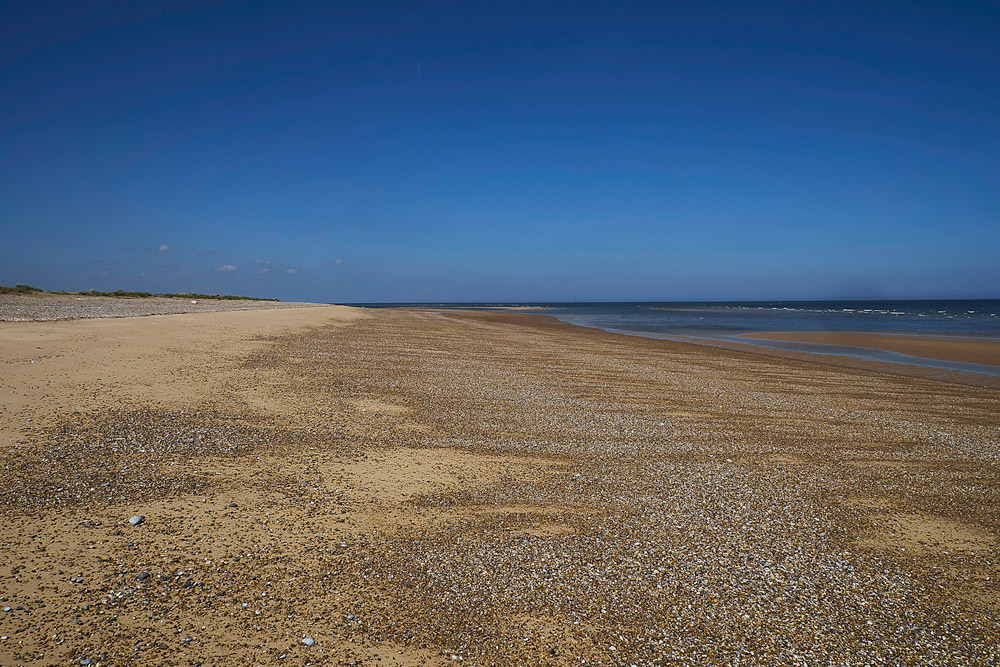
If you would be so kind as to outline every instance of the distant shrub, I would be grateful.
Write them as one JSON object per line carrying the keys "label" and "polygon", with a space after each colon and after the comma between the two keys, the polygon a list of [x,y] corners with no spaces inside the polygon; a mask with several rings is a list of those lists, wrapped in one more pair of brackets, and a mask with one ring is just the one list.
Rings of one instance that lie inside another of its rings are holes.
{"label": "distant shrub", "polygon": [[233,295],[226,295],[195,293],[176,293],[154,294],[147,291],[132,291],[116,290],[112,292],[98,291],[93,289],[79,292],[65,292],[49,291],[23,284],[19,284],[13,287],[0,286],[0,294],[15,293],[19,294],[36,293],[77,294],[87,296],[98,296],[118,298],[144,298],[157,297],[176,298],[196,300],[236,300],[269,301],[278,302],[280,299],[272,298],[273,299]]}
{"label": "distant shrub", "polygon": [[42,292],[45,290],[28,285],[22,284],[18,284],[13,287],[9,287],[0,285],[0,294],[14,293],[18,293],[22,294]]}
{"label": "distant shrub", "polygon": [[253,297],[234,295],[202,294],[204,293],[166,293],[157,295],[162,297],[190,299],[237,300],[266,301],[272,301],[276,302],[280,300],[272,297],[271,299],[265,298]]}

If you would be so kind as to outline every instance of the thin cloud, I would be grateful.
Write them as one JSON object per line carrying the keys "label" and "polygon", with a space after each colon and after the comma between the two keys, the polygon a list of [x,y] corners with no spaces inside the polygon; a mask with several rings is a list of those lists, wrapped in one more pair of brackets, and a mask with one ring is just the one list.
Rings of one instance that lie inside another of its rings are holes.
{"label": "thin cloud", "polygon": [[232,265],[222,265],[217,267],[215,271],[225,273],[232,272],[238,270],[238,266]]}
{"label": "thin cloud", "polygon": [[157,248],[158,252],[168,252],[172,250],[172,249],[171,245],[163,244]]}
{"label": "thin cloud", "polygon": [[299,273],[299,269],[287,265],[283,263],[270,261],[271,260],[255,260],[258,267],[258,272],[260,275],[275,274],[282,274],[291,275]]}
{"label": "thin cloud", "polygon": [[334,268],[343,264],[343,259],[337,259],[335,260],[329,260],[323,263],[328,267]]}

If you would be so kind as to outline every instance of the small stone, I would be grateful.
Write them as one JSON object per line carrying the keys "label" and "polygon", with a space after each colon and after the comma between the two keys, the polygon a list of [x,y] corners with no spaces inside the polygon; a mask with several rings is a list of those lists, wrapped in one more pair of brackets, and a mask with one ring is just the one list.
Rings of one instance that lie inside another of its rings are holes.
{"label": "small stone", "polygon": [[138,526],[145,522],[145,516],[135,515],[129,519],[129,523],[133,526]]}
{"label": "small stone", "polygon": [[10,612],[12,611],[12,607],[8,606],[5,606],[3,609],[4,612]]}
{"label": "small stone", "polygon": [[151,575],[149,571],[144,571],[136,575],[136,580],[142,582],[147,580]]}
{"label": "small stone", "polygon": [[302,640],[302,644],[303,644],[308,647],[309,647],[313,646],[315,642],[313,638],[307,637]]}
{"label": "small stone", "polygon": [[93,661],[92,660],[91,658],[85,658],[80,660],[80,664],[85,666],[87,665],[91,665]]}

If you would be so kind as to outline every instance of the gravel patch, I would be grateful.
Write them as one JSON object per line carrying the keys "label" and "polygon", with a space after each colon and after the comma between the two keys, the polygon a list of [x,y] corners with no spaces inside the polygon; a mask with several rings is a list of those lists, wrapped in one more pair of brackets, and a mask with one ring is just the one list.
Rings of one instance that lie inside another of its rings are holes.
{"label": "gravel patch", "polygon": [[49,294],[33,295],[5,294],[0,296],[0,321],[20,322],[102,318],[114,318],[187,313],[236,311],[304,307],[314,306],[319,304],[289,302],[279,302],[248,300],[196,300],[160,297],[138,298],[123,298]]}
{"label": "gravel patch", "polygon": [[[215,395],[217,405],[170,410],[145,408],[72,415],[32,429],[6,453],[0,473],[0,507],[8,518],[3,541],[0,629],[18,663],[195,664],[621,665],[994,665],[1000,662],[999,598],[1000,395],[994,390],[898,377],[590,331],[519,315],[382,311],[354,327],[317,327],[273,339],[241,362],[240,375]],[[132,515],[147,517],[138,530],[128,526]]]}

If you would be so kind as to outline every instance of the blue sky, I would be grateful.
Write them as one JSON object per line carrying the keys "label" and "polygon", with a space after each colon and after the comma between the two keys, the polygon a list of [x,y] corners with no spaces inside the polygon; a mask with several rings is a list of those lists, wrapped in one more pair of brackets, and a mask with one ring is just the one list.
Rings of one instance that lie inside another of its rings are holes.
{"label": "blue sky", "polygon": [[647,300],[691,299],[1000,297],[1000,5],[993,2],[916,3],[538,3],[14,3],[0,4],[0,284],[27,283],[47,288],[222,292],[322,301]]}

